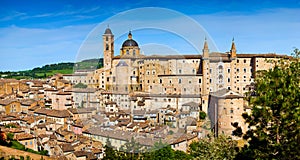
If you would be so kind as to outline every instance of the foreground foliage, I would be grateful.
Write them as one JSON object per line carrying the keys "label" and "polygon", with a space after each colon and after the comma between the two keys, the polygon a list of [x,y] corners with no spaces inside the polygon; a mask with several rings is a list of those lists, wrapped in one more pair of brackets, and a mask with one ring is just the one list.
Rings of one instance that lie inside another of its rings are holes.
{"label": "foreground foliage", "polygon": [[217,138],[210,136],[209,138],[203,139],[198,142],[194,142],[189,146],[190,148],[190,155],[195,158],[200,159],[226,159],[231,160],[229,159],[234,159],[237,153],[238,153],[237,142],[234,141],[230,138],[223,135],[221,135]]}
{"label": "foreground foliage", "polygon": [[243,148],[237,157],[237,159],[300,159],[300,90],[300,64],[299,59],[300,51],[295,48],[295,58],[289,62],[281,61],[277,62],[274,68],[264,72],[261,72],[256,80],[256,85],[255,96],[249,97],[249,104],[253,107],[251,114],[243,114],[243,116],[250,128],[243,137],[246,140],[248,140],[249,144]]}
{"label": "foreground foliage", "polygon": [[119,151],[111,147],[108,147],[112,144],[107,140],[105,147],[105,152],[106,156],[103,158],[106,160],[113,160],[117,159],[128,160],[136,160],[140,159],[147,160],[179,160],[202,159],[233,159],[237,152],[236,149],[236,143],[229,138],[223,135],[219,136],[221,137],[216,138],[212,138],[204,140],[197,142],[193,142],[189,147],[190,153],[186,153],[182,151],[177,150],[173,150],[170,145],[165,144],[160,141],[155,143],[153,147],[147,150],[142,150],[140,144],[133,139],[121,147]]}

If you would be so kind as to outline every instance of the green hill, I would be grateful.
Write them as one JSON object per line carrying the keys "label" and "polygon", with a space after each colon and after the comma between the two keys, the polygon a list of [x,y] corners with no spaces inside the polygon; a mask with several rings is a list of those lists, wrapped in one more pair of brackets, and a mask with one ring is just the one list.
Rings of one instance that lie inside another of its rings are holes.
{"label": "green hill", "polygon": [[0,70],[0,77],[3,78],[23,79],[35,79],[46,78],[50,76],[52,76],[58,73],[65,74],[71,74],[75,71],[78,70],[92,70],[100,68],[103,66],[103,59],[101,58],[99,59],[90,59],[75,63],[71,62],[63,63],[51,64],[40,67],[37,67],[31,70],[19,71],[13,72],[9,71],[1,72]]}

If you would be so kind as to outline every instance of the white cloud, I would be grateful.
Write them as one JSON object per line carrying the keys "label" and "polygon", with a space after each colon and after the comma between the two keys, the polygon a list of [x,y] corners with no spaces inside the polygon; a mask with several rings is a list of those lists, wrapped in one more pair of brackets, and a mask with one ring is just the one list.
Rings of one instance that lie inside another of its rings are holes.
{"label": "white cloud", "polygon": [[17,18],[23,17],[27,15],[26,13],[16,11],[12,11],[12,12],[8,14],[8,15],[1,18],[0,17],[0,22],[3,21],[7,21]]}

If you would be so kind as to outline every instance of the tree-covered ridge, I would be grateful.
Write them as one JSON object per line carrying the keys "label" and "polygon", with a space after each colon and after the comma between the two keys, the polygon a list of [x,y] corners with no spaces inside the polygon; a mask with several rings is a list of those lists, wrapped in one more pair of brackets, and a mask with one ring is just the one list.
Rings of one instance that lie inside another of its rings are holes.
{"label": "tree-covered ridge", "polygon": [[31,70],[19,71],[12,72],[10,71],[6,71],[4,72],[0,71],[0,78],[5,78],[24,79],[29,79],[46,78],[50,76],[52,76],[58,73],[63,74],[72,74],[75,70],[79,70],[94,69],[101,68],[103,65],[103,59],[101,58],[99,59],[94,59],[84,60],[80,62],[75,63],[71,62],[63,63],[51,64],[40,67],[37,67]]}

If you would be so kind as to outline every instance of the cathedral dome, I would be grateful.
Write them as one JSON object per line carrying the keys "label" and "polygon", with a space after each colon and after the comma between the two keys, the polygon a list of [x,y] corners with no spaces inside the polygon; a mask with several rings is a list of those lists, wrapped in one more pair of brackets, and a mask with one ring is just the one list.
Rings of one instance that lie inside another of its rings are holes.
{"label": "cathedral dome", "polygon": [[123,41],[122,47],[134,46],[138,46],[138,44],[135,40],[131,39],[126,40],[124,43]]}
{"label": "cathedral dome", "polygon": [[128,39],[127,40],[123,42],[122,47],[136,47],[134,46],[138,47],[138,43],[134,40],[132,38],[131,30],[128,35]]}

